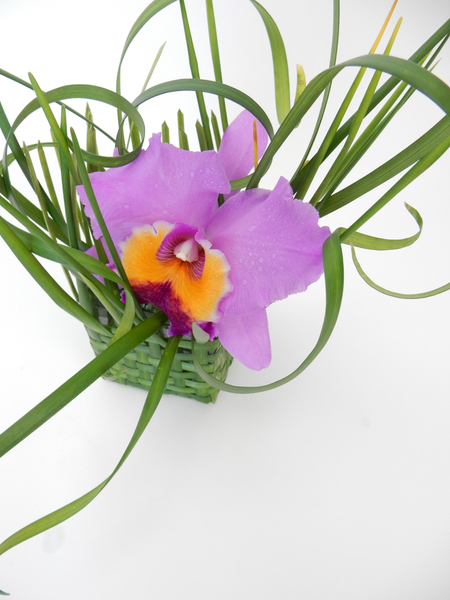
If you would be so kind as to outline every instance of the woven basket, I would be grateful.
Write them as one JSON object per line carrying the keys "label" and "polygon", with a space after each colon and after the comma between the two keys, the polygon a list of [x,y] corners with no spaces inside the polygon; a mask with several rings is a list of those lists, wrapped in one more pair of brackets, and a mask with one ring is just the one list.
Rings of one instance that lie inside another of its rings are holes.
{"label": "woven basket", "polygon": [[[165,334],[166,326],[137,347],[103,375],[105,379],[112,380],[122,384],[134,386],[149,391],[155,371],[163,352],[167,338]],[[164,393],[195,399],[203,403],[215,402],[219,391],[207,383],[196,373],[191,350],[191,339],[183,338],[179,345]],[[221,381],[225,381],[232,357],[223,347],[218,340],[204,344],[196,346],[196,356],[205,371]],[[112,324],[112,319],[104,307],[93,297],[92,306],[96,318],[110,333],[103,335],[87,328],[90,342],[95,354],[99,355],[108,345],[116,329]],[[146,305],[145,310],[150,315],[153,307]]]}

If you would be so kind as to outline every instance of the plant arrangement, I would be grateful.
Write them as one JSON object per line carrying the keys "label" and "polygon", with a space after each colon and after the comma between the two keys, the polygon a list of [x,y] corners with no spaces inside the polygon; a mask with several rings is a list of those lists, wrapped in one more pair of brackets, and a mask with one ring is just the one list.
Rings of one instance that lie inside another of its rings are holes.
{"label": "plant arrangement", "polygon": [[[206,0],[209,38],[215,81],[200,78],[201,57],[197,56],[184,0],[154,0],[140,15],[127,36],[119,64],[115,91],[87,84],[73,84],[44,91],[31,73],[28,82],[2,69],[0,75],[32,90],[35,97],[16,115],[7,115],[0,106],[0,123],[5,140],[0,185],[0,234],[13,253],[53,301],[85,326],[96,356],[82,369],[0,435],[0,454],[9,452],[101,377],[144,389],[147,395],[136,429],[116,468],[104,481],[79,498],[12,534],[0,546],[2,554],[20,543],[55,526],[84,509],[114,477],[141,437],[165,392],[208,403],[215,402],[219,390],[240,394],[259,393],[279,387],[299,376],[315,360],[329,340],[340,312],[344,280],[342,245],[350,245],[354,266],[368,285],[387,295],[412,298],[429,297],[449,290],[450,284],[410,296],[383,288],[369,278],[358,261],[356,248],[384,251],[408,247],[418,240],[424,222],[413,206],[405,205],[418,227],[415,234],[398,240],[375,237],[359,232],[366,223],[443,155],[450,145],[449,123],[450,88],[431,72],[450,33],[448,21],[407,59],[390,56],[401,22],[390,28],[393,6],[369,54],[337,64],[339,32],[339,1],[335,1],[330,66],[306,83],[302,67],[298,65],[295,95],[289,89],[289,72],[283,40],[274,20],[260,3],[250,0],[266,29],[272,55],[277,127],[253,98],[223,81],[213,0]],[[295,371],[272,383],[256,386],[236,386],[224,381],[233,358],[254,371],[266,368],[272,359],[266,309],[274,302],[306,290],[323,275],[326,289],[325,315],[318,341]],[[158,13],[173,4],[179,5],[192,77],[151,85],[151,78],[164,49],[159,48],[141,94],[131,101],[121,94],[121,66],[136,35],[143,35]],[[441,120],[403,150],[353,183],[347,184],[348,176],[415,92],[424,94],[444,111]],[[152,132],[149,140],[140,110],[157,97],[175,92],[195,94],[198,105],[196,139],[186,133],[195,116],[178,111],[176,129],[169,127],[162,116],[161,130]],[[319,104],[313,134],[298,156],[298,167],[289,178],[281,175],[270,190],[262,182],[289,137]],[[348,227],[329,229],[326,218],[390,181],[386,191]],[[323,126],[334,78],[352,66],[355,77],[337,113]],[[50,129],[49,140],[21,145],[16,135],[21,125],[41,110]],[[87,104],[83,114],[70,105],[79,99],[117,109],[117,129],[111,134],[98,125],[96,112]],[[62,286],[42,265],[42,258],[61,264],[66,283]],[[32,191],[23,194],[14,182],[20,170]],[[106,138],[111,146],[109,155],[99,153],[99,136]],[[216,111],[207,110],[206,93],[217,99]],[[239,105],[237,117],[229,118],[229,105]],[[371,70],[368,84],[361,93],[365,70]],[[357,93],[359,100],[356,110],[349,108]],[[51,155],[58,160],[50,169]]]}

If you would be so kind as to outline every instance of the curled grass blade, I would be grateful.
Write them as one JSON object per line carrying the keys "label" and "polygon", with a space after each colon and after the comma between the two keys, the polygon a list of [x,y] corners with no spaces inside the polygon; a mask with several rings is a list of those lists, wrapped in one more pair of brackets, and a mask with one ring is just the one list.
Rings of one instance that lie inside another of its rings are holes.
{"label": "curled grass blade", "polygon": [[221,136],[216,116],[212,110],[211,115],[211,122],[217,151],[219,150],[221,142]]}
{"label": "curled grass blade", "polygon": [[[64,204],[69,240],[69,245],[74,248],[79,248],[80,246],[75,217],[73,209],[71,183],[70,176],[70,167],[73,171],[74,167],[71,155],[67,145],[68,158],[64,159],[59,144],[57,150],[59,161]],[[63,106],[61,110],[61,133],[64,139],[67,139],[67,129],[66,112]],[[69,160],[71,166],[69,167],[67,160]]]}
{"label": "curled grass blade", "polygon": [[[413,217],[419,227],[418,232],[412,236],[401,239],[388,239],[375,237],[356,232],[348,236],[343,242],[344,243],[353,247],[358,247],[366,249],[377,250],[383,251],[388,250],[401,249],[411,245],[420,237],[423,225],[423,221],[419,213],[412,207],[405,202],[405,207]],[[342,239],[343,235],[346,230],[345,228],[340,228],[339,233]]]}
{"label": "curled grass blade", "polygon": [[344,271],[341,244],[338,229],[326,241],[323,247],[324,274],[326,289],[326,307],[323,325],[317,343],[310,353],[297,369],[285,377],[267,385],[250,387],[232,385],[221,382],[207,373],[201,366],[195,355],[195,340],[192,338],[192,348],[195,367],[200,376],[209,384],[221,390],[239,394],[248,394],[266,391],[282,386],[300,375],[314,360],[325,346],[329,339],[336,323],[340,309],[343,293]]}
{"label": "curled grass blade", "polygon": [[24,153],[27,163],[30,174],[33,187],[39,202],[46,226],[46,228],[51,238],[55,241],[55,235],[53,229],[52,223],[47,212],[44,198],[42,193],[42,189],[38,180],[30,154],[28,149],[25,144],[23,148]]}
{"label": "curled grass blade", "polygon": [[125,290],[126,298],[125,309],[121,320],[118,327],[111,340],[110,345],[114,343],[124,335],[130,330],[134,322],[135,316],[135,309],[134,305],[133,298],[127,290]]}
{"label": "curled grass blade", "polygon": [[[99,494],[115,475],[128,457],[146,428],[158,406],[164,390],[181,336],[177,336],[170,339],[165,348],[146,399],[138,422],[132,437],[126,449],[114,470],[106,479],[92,490],[76,500],[23,528],[5,540],[0,546],[0,555],[24,541],[49,529],[66,520],[83,509]],[[113,351],[125,338],[125,336],[102,353],[99,358],[109,351]]]}
{"label": "curled grass blade", "polygon": [[[48,121],[54,136],[58,144],[60,153],[61,159],[64,160],[75,182],[78,183],[78,175],[74,166],[68,145],[66,136],[63,131],[59,126],[45,95],[39,86],[37,82],[31,73],[29,73],[30,81],[39,103]],[[65,120],[65,111],[63,108],[62,115],[62,120]]]}
{"label": "curled grass blade", "polygon": [[380,286],[371,280],[363,270],[356,256],[355,248],[352,245],[352,258],[355,266],[359,274],[362,278],[369,286],[383,294],[401,299],[422,299],[437,295],[450,290],[450,283],[426,292],[411,294],[400,293],[388,290]]}
{"label": "curled grass blade", "polygon": [[[44,146],[40,141],[38,141],[37,148],[40,162],[51,201],[60,214],[62,215],[62,213],[54,186],[50,171],[46,157],[45,153]],[[30,146],[28,150],[31,150]]]}
{"label": "curled grass blade", "polygon": [[133,105],[137,107],[143,103],[153,98],[163,94],[181,91],[201,91],[224,97],[238,104],[249,111],[259,120],[266,130],[270,138],[274,138],[274,131],[270,121],[267,115],[259,105],[249,96],[237,89],[230,86],[213,81],[200,79],[181,79],[161,83],[150,88],[140,95],[133,101]]}
{"label": "curled grass blade", "polygon": [[[38,225],[44,229],[45,229],[45,222],[41,211],[16,189],[12,187],[14,195],[20,206],[18,209],[15,203],[14,208]],[[56,237],[64,243],[68,243],[68,238],[53,222],[53,226]],[[3,177],[0,177],[0,195],[7,199],[8,195]],[[10,206],[13,206],[12,202]]]}
{"label": "curled grass blade", "polygon": [[249,0],[259,13],[265,25],[271,48],[273,64],[275,89],[275,94],[277,115],[280,125],[288,113],[290,109],[289,73],[285,48],[281,34],[275,22],[269,13],[255,0]]}

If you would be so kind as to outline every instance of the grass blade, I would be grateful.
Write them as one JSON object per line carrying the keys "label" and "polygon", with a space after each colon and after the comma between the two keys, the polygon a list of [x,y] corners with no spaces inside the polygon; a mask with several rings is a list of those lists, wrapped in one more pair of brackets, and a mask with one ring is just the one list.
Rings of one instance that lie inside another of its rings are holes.
{"label": "grass blade", "polygon": [[[214,72],[215,80],[216,82],[223,83],[220,59],[215,18],[213,4],[213,0],[206,0],[208,28],[211,52]],[[219,95],[218,100],[223,131],[225,131],[228,126],[228,121],[225,103],[225,99]],[[214,128],[214,124],[212,123],[215,136],[217,142],[217,137]]]}
{"label": "grass blade", "polygon": [[255,0],[250,0],[259,13],[264,23],[269,39],[272,54],[275,86],[275,92],[277,115],[280,125],[288,113],[290,109],[289,73],[285,48],[281,34],[275,22],[268,12]]}
{"label": "grass blade", "polygon": [[[184,0],[179,0],[183,24],[188,52],[189,60],[192,76],[195,79],[200,79],[198,64],[189,24]],[[198,90],[196,93],[199,110],[205,137],[208,149],[213,149],[213,145],[208,115],[207,114],[203,93]]]}
{"label": "grass blade", "polygon": [[375,237],[364,234],[358,232],[354,232],[343,240],[342,239],[346,229],[340,227],[339,232],[342,242],[353,247],[382,251],[389,250],[401,249],[411,245],[420,237],[423,225],[423,221],[419,213],[412,207],[406,203],[405,204],[406,208],[413,217],[420,228],[417,233],[407,238],[399,239],[388,239]]}
{"label": "grass blade", "polygon": [[437,295],[450,290],[450,283],[447,284],[426,292],[411,294],[404,294],[388,290],[380,286],[371,280],[363,270],[356,256],[354,248],[352,246],[352,258],[355,266],[359,274],[368,285],[379,292],[389,296],[401,299],[422,299]]}

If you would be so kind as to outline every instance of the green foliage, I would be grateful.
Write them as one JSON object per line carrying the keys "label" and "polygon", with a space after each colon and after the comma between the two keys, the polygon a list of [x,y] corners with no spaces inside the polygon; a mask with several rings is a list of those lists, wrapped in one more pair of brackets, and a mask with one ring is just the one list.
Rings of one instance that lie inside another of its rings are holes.
{"label": "green foliage", "polygon": [[[213,0],[206,0],[208,34],[215,81],[200,79],[200,69],[184,0],[179,0],[180,18],[184,31],[191,77],[147,86],[164,48],[160,46],[140,94],[130,102],[121,91],[121,70],[131,42],[154,17],[177,0],[154,0],[137,19],[127,35],[117,70],[116,91],[91,85],[66,85],[45,93],[31,74],[29,83],[0,68],[0,75],[33,91],[35,97],[22,109],[11,125],[0,103],[0,127],[6,140],[0,171],[0,207],[14,222],[0,216],[0,234],[25,268],[58,306],[99,334],[106,330],[92,314],[90,299],[94,295],[118,326],[107,349],[0,435],[0,457],[52,417],[150,335],[154,334],[167,319],[161,312],[147,319],[133,292],[100,211],[89,179],[89,173],[130,163],[139,155],[146,134],[140,106],[163,94],[195,91],[200,117],[189,115],[187,126],[195,124],[200,151],[218,149],[228,123],[226,102],[232,102],[250,111],[268,132],[270,142],[253,175],[231,183],[232,190],[257,187],[288,137],[307,118],[316,101],[323,98],[311,137],[290,183],[297,198],[305,199],[312,185],[317,185],[309,200],[324,218],[398,175],[402,176],[349,227],[335,230],[323,247],[326,306],[321,332],[314,348],[292,373],[268,385],[252,387],[228,385],[209,375],[195,358],[196,345],[206,338],[199,330],[191,341],[196,370],[207,383],[226,391],[243,394],[260,392],[278,387],[300,375],[315,360],[328,341],[337,322],[343,294],[344,275],[342,244],[351,245],[354,264],[368,285],[385,294],[401,298],[422,298],[449,290],[450,284],[420,294],[400,294],[384,289],[368,277],[357,260],[354,246],[378,251],[404,248],[416,242],[421,233],[423,222],[417,211],[406,205],[419,230],[407,238],[392,240],[361,234],[360,228],[445,153],[450,146],[450,88],[430,72],[431,66],[450,35],[450,19],[407,60],[389,56],[397,28],[387,45],[385,55],[366,55],[336,64],[339,34],[339,0],[333,1],[333,29],[329,66],[307,83],[301,69],[293,106],[290,98],[288,61],[282,36],[272,16],[255,0],[250,0],[265,25],[271,50],[274,79],[274,95],[279,127],[275,130],[265,110],[246,93],[223,82],[219,44]],[[346,187],[339,187],[416,90],[420,91],[446,113],[438,123],[386,162]],[[0,553],[68,518],[87,506],[104,488],[127,458],[159,405],[180,338],[174,336],[167,345],[131,441],[114,471],[99,485],[80,498],[15,533],[0,545]],[[335,78],[346,68],[359,70],[347,95],[312,157],[308,158],[319,135]],[[88,221],[74,190],[76,185],[83,184],[118,273],[107,267],[103,247],[96,243],[99,260],[84,253],[93,243]],[[38,110],[44,114],[51,130],[51,140],[21,147],[16,137],[17,128]],[[71,100],[97,101],[117,109],[118,127],[112,135],[99,127],[88,105],[84,116],[70,106]],[[359,106],[345,123],[344,119],[366,68],[375,71]],[[73,295],[69,295],[46,270],[37,257],[61,264]],[[10,166],[16,162],[30,185],[35,197],[29,199],[11,183]],[[114,142],[119,152],[105,156],[99,155],[97,137],[101,135]],[[182,149],[189,149],[183,113],[178,112],[178,143]],[[217,103],[223,132],[213,111],[208,117],[204,95],[209,93]],[[321,181],[316,181],[321,168],[340,146],[340,151]],[[52,173],[45,153],[56,151],[60,169]],[[86,128],[86,149],[82,148],[75,130],[80,121]],[[169,129],[165,121],[162,126],[163,141],[169,144]],[[58,198],[54,182],[61,180],[62,198]],[[127,300],[124,305],[119,298],[119,288],[124,288]],[[35,165],[39,163],[45,180],[40,182]],[[391,75],[379,88],[381,74]]]}

